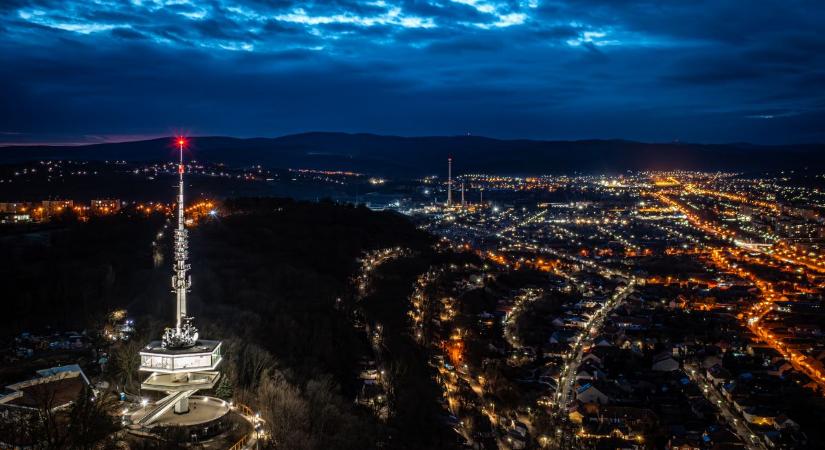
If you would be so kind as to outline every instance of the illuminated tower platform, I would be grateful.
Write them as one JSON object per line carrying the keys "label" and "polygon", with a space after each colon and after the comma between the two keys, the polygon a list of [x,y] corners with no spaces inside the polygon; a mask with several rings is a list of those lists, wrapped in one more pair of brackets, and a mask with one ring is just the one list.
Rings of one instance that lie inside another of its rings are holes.
{"label": "illuminated tower platform", "polygon": [[188,398],[200,390],[214,388],[219,378],[220,373],[215,370],[222,360],[221,353],[221,341],[198,340],[195,346],[188,348],[165,348],[162,341],[151,341],[140,353],[141,360],[140,371],[148,371],[153,373],[140,385],[143,390],[160,391],[167,393],[167,397],[155,404],[162,407],[157,409],[153,417],[145,416],[142,422],[146,426],[174,407],[175,414],[184,414],[189,412]]}
{"label": "illuminated tower platform", "polygon": [[174,328],[166,328],[161,340],[152,341],[140,351],[140,371],[152,373],[140,386],[144,390],[165,392],[167,396],[134,414],[132,418],[136,425],[195,423],[217,419],[228,412],[225,402],[207,397],[201,397],[203,404],[194,420],[181,420],[169,415],[172,410],[177,416],[190,413],[189,398],[199,390],[214,388],[221,374],[215,370],[222,360],[221,351],[221,341],[200,339],[192,318],[187,315],[186,295],[192,285],[187,273],[189,269],[187,231],[184,225],[184,180],[183,149],[186,142],[182,137],[177,140],[180,151],[178,206],[178,224],[175,233],[174,250],[175,258],[172,286],[176,296],[176,318]]}

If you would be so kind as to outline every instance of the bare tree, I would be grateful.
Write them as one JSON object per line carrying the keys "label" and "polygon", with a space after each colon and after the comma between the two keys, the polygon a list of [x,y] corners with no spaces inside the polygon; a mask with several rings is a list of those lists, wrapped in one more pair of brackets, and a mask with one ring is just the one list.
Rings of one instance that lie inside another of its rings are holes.
{"label": "bare tree", "polygon": [[99,443],[119,429],[112,413],[115,407],[115,401],[112,395],[106,392],[96,396],[88,386],[84,386],[78,397],[71,406],[68,416],[69,421],[67,429],[68,435],[72,448],[87,450],[93,449]]}
{"label": "bare tree", "polygon": [[249,387],[254,387],[257,382],[263,378],[262,375],[266,369],[273,366],[274,362],[271,354],[262,348],[254,344],[246,344],[241,350],[239,357],[239,380],[245,385]]}
{"label": "bare tree", "polygon": [[33,409],[26,409],[10,407],[4,407],[0,412],[0,447],[10,446],[10,447],[30,445],[36,442],[38,429],[35,425],[39,422],[39,410]]}
{"label": "bare tree", "polygon": [[56,391],[43,384],[32,386],[30,392],[34,399],[36,404],[36,411],[32,412],[29,417],[30,421],[26,425],[34,439],[36,444],[46,449],[61,449],[65,447],[68,439],[65,426],[65,415],[58,410],[58,405],[56,399]]}
{"label": "bare tree", "polygon": [[136,377],[140,363],[140,353],[141,346],[135,338],[116,347],[112,351],[110,364],[113,375],[117,378],[118,382],[122,384],[126,390],[135,390],[136,386]]}
{"label": "bare tree", "polygon": [[257,400],[260,407],[262,416],[269,426],[275,443],[281,447],[299,450],[316,448],[308,429],[310,422],[310,409],[308,404],[301,396],[300,390],[288,382],[281,372],[267,370],[262,374],[257,390]]}

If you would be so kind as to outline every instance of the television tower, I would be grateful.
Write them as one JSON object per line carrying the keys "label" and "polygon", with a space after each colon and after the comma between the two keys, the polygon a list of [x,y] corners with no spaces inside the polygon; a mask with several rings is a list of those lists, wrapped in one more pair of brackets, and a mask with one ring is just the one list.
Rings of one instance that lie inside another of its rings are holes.
{"label": "television tower", "polygon": [[175,273],[172,279],[172,284],[175,291],[177,300],[176,305],[176,331],[180,335],[182,322],[187,316],[186,292],[191,288],[191,278],[186,274],[190,267],[187,263],[188,247],[187,230],[185,229],[184,206],[184,178],[185,167],[183,163],[183,148],[185,143],[185,139],[181,137],[177,141],[179,148],[179,165],[178,169],[179,177],[178,208],[178,225],[175,231],[174,253],[175,259],[174,269]]}
{"label": "television tower", "polygon": [[447,205],[448,207],[452,206],[452,180],[451,176],[452,166],[452,157],[448,157],[448,186]]}
{"label": "television tower", "polygon": [[465,183],[462,179],[461,188],[461,206],[463,207],[465,204]]}
{"label": "television tower", "polygon": [[[222,341],[200,339],[197,328],[193,325],[194,318],[187,315],[186,294],[191,286],[191,280],[187,273],[191,266],[187,263],[188,253],[188,239],[184,214],[184,176],[183,151],[187,141],[182,136],[176,139],[180,154],[178,170],[179,176],[178,197],[178,223],[174,235],[174,261],[172,281],[173,290],[176,294],[175,328],[166,328],[160,340],[149,342],[140,352],[140,371],[151,372],[150,376],[140,385],[143,390],[159,391],[168,394],[164,398],[138,412],[139,417],[135,417],[137,425],[148,426],[156,422],[163,423],[165,414],[172,409],[175,414],[184,414],[189,412],[189,398],[198,391],[214,388],[220,375],[215,369],[222,361],[221,349]],[[204,397],[203,402],[208,403],[208,398]]]}

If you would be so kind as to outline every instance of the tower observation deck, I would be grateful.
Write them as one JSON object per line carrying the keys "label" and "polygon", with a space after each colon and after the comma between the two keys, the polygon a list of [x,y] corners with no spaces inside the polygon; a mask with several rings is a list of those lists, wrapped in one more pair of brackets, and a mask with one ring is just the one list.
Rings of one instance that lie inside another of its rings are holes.
{"label": "tower observation deck", "polygon": [[215,369],[222,362],[221,349],[221,341],[200,339],[198,332],[193,323],[193,317],[188,316],[186,297],[191,285],[191,280],[187,273],[190,267],[188,263],[188,239],[184,216],[184,175],[183,152],[187,141],[183,138],[178,138],[176,142],[179,148],[180,158],[178,169],[179,181],[177,201],[177,227],[174,234],[174,261],[172,281],[172,288],[176,295],[175,326],[166,329],[160,340],[151,341],[140,352],[140,363],[139,370],[152,373],[140,386],[144,390],[165,392],[167,396],[133,416],[133,422],[145,426],[158,422],[163,422],[167,412],[173,409],[177,415],[189,413],[189,398],[199,390],[212,389],[216,384],[220,375]]}

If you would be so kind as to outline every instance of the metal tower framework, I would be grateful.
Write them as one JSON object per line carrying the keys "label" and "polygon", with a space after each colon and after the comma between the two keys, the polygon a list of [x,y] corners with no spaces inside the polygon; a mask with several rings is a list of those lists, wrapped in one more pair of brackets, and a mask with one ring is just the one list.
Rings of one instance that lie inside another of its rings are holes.
{"label": "metal tower framework", "polygon": [[179,164],[178,168],[179,178],[178,209],[178,223],[175,232],[174,253],[175,261],[172,285],[177,297],[176,310],[176,327],[179,331],[183,320],[187,315],[186,295],[191,287],[191,279],[187,274],[190,267],[187,262],[188,256],[188,241],[187,230],[185,229],[184,184],[184,177],[185,167],[183,163],[183,149],[185,142],[183,138],[178,139],[179,151]]}
{"label": "metal tower framework", "polygon": [[182,137],[177,139],[179,150],[179,164],[178,168],[179,180],[177,201],[178,205],[177,217],[178,223],[174,233],[174,261],[172,281],[172,288],[176,295],[176,306],[175,327],[166,330],[163,337],[163,346],[172,348],[192,346],[198,341],[198,332],[187,313],[187,293],[191,287],[191,279],[187,273],[191,266],[187,263],[188,255],[188,232],[185,228],[185,213],[184,180],[185,166],[183,162],[183,153],[186,140]]}

